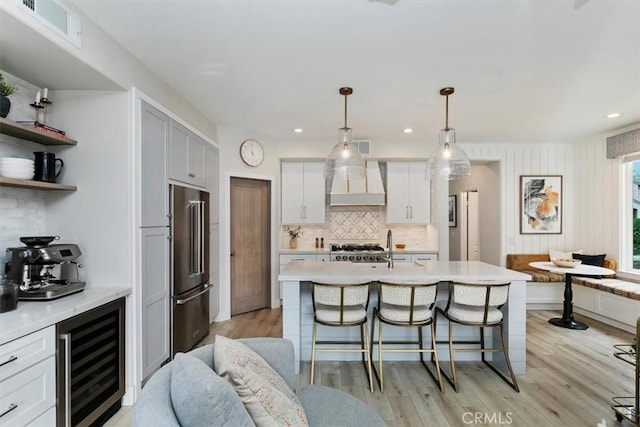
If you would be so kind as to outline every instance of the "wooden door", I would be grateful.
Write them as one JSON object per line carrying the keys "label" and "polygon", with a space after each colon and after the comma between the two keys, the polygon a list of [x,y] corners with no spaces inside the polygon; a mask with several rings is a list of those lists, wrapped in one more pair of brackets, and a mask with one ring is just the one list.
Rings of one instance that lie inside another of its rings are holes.
{"label": "wooden door", "polygon": [[232,177],[230,195],[231,203],[231,315],[234,315],[268,307],[270,294],[270,198],[271,190],[269,181]]}

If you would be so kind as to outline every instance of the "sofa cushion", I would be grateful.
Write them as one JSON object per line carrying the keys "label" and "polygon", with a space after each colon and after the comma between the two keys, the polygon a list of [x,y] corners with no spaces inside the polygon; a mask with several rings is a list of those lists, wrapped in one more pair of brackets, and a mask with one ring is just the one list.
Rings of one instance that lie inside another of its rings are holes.
{"label": "sofa cushion", "polygon": [[360,400],[353,396],[330,387],[315,385],[308,385],[302,387],[298,394],[308,418],[310,425],[314,426],[331,427],[359,427],[363,426],[372,427],[381,427],[385,426],[385,422],[375,411]]}
{"label": "sofa cushion", "polygon": [[173,367],[171,374],[171,402],[177,417],[181,425],[188,426],[220,425],[249,426],[254,425],[242,402],[231,385],[224,379],[220,377],[202,361],[195,357],[181,353],[177,353],[172,363]]}
{"label": "sofa cushion", "polygon": [[214,359],[215,368],[219,375],[231,383],[240,398],[257,426],[307,426],[308,422],[303,407],[293,391],[282,377],[255,352],[243,343],[219,335],[215,337]]}
{"label": "sofa cushion", "polygon": [[574,253],[572,258],[582,261],[583,264],[588,265],[603,267],[606,254],[598,255],[586,255]]}
{"label": "sofa cushion", "polygon": [[578,254],[582,254],[583,250],[568,251],[566,252],[555,250],[549,249],[549,259],[561,258],[566,259],[571,259],[573,254],[577,253]]}
{"label": "sofa cushion", "polygon": [[531,269],[527,270],[521,270],[522,273],[528,274],[532,277],[531,281],[536,282],[564,282],[564,276],[561,274],[554,273],[538,269]]}
{"label": "sofa cushion", "polygon": [[631,299],[640,300],[640,283],[636,283],[617,279],[607,278],[602,279],[579,277],[573,277],[573,283],[618,295]]}

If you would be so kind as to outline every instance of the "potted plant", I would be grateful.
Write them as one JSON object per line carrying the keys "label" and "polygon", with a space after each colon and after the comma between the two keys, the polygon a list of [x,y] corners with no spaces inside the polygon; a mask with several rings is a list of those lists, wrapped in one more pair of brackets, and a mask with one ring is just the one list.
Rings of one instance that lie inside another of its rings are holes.
{"label": "potted plant", "polygon": [[303,235],[303,231],[302,231],[300,226],[297,227],[292,229],[292,228],[287,227],[287,231],[290,237],[289,246],[292,250],[297,248],[297,238]]}
{"label": "potted plant", "polygon": [[11,105],[11,103],[8,96],[16,92],[17,91],[17,87],[8,83],[4,81],[4,76],[0,72],[0,117],[6,118],[9,112]]}

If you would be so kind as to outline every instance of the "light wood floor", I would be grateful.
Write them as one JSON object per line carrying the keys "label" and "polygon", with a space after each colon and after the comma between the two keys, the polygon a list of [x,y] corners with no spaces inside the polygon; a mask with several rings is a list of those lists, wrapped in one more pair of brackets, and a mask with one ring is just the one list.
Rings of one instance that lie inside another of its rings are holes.
{"label": "light wood floor", "polygon": [[[460,394],[447,385],[442,395],[422,366],[416,362],[385,362],[385,393],[369,393],[364,367],[360,362],[317,362],[316,383],[340,389],[357,397],[378,411],[390,426],[461,426],[472,425],[559,426],[594,426],[604,418],[609,426],[619,425],[610,406],[612,396],[631,396],[633,392],[633,367],[613,357],[613,344],[631,342],[633,335],[590,319],[575,316],[591,326],[587,331],[567,330],[550,325],[547,321],[550,317],[557,317],[558,313],[550,311],[528,311],[527,316],[527,375],[517,377],[521,393],[515,392],[490,370],[480,363],[470,362],[456,364],[459,375]],[[234,338],[253,336],[281,336],[281,309],[275,310],[262,310],[237,316],[228,321],[212,324],[207,342],[211,342],[217,333]],[[298,386],[308,384],[310,364],[305,362],[297,381]]]}

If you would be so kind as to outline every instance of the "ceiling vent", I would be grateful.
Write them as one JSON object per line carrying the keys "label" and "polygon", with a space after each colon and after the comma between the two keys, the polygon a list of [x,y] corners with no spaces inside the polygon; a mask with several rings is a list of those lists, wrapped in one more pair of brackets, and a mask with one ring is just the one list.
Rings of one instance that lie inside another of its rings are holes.
{"label": "ceiling vent", "polygon": [[54,0],[16,0],[22,6],[57,33],[77,47],[81,48],[81,21],[80,17],[74,14],[64,5],[58,1]]}
{"label": "ceiling vent", "polygon": [[359,150],[362,155],[367,155],[371,154],[372,142],[371,140],[355,140],[355,139],[351,141],[357,146]]}

